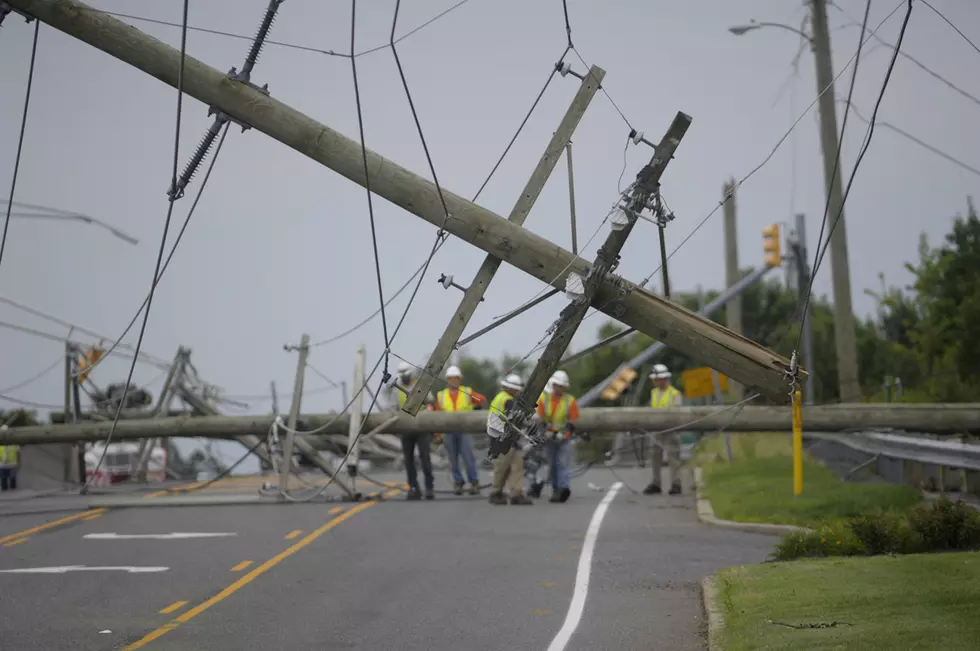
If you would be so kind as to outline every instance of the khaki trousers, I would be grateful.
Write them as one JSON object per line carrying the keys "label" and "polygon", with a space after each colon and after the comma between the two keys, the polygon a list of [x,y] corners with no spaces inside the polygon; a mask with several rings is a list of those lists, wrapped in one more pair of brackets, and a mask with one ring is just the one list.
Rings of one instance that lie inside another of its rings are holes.
{"label": "khaki trousers", "polygon": [[652,483],[663,487],[662,478],[663,457],[666,452],[671,481],[672,485],[681,486],[680,467],[680,434],[676,432],[654,435],[651,456],[651,462],[653,473]]}
{"label": "khaki trousers", "polygon": [[492,494],[502,494],[506,482],[508,491],[511,497],[523,495],[524,469],[523,452],[516,447],[512,447],[508,452],[497,457],[493,462],[493,476],[491,490]]}

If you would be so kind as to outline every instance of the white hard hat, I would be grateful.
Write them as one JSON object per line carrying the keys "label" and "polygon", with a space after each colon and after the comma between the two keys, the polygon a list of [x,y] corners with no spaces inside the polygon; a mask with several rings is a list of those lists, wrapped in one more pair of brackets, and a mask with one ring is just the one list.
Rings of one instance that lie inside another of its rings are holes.
{"label": "white hard hat", "polygon": [[516,374],[509,374],[501,383],[502,387],[514,390],[520,390],[524,388],[524,383],[521,377]]}
{"label": "white hard hat", "polygon": [[403,361],[398,364],[397,368],[397,372],[399,375],[403,375],[412,373],[413,367],[408,363]]}
{"label": "white hard hat", "polygon": [[562,370],[557,370],[550,379],[551,384],[564,387],[568,387],[570,382],[568,376],[566,372]]}
{"label": "white hard hat", "polygon": [[446,373],[446,377],[457,377],[462,378],[462,373],[458,366],[452,365],[447,369]]}
{"label": "white hard hat", "polygon": [[672,374],[666,365],[662,364],[655,364],[649,376],[652,379],[666,379],[670,378]]}

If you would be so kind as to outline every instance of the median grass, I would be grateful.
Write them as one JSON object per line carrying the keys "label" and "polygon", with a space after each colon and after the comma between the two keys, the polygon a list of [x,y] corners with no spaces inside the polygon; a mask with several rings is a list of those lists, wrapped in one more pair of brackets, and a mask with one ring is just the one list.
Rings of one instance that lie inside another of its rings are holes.
{"label": "median grass", "polygon": [[864,651],[921,650],[974,651],[980,647],[980,619],[975,611],[980,599],[980,552],[808,560],[731,568],[718,574],[719,602],[726,619],[724,648],[728,651],[775,649],[783,651],[859,650]]}
{"label": "median grass", "polygon": [[722,519],[746,522],[787,524],[813,528],[826,522],[836,522],[862,514],[902,512],[920,501],[919,493],[913,487],[880,483],[854,483],[841,481],[827,468],[804,453],[803,466],[803,495],[793,496],[792,448],[790,435],[779,433],[731,434],[734,460],[731,464],[727,462],[723,435],[717,435],[700,443],[695,454],[696,463],[702,468],[704,484],[703,496],[710,500],[716,516]]}

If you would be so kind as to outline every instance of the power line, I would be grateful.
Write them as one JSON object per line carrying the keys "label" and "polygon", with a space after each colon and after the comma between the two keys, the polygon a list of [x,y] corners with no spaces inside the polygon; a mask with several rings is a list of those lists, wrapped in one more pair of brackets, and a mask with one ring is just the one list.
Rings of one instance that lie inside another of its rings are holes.
{"label": "power line", "polygon": [[[160,272],[175,202],[179,197],[177,191],[181,118],[182,114],[184,74],[186,56],[187,24],[189,5],[189,0],[183,0],[183,27],[181,34],[180,60],[177,84],[177,100],[174,138],[171,189],[168,199],[168,206],[154,271],[136,347],[137,356],[142,345],[155,291],[160,278]],[[128,372],[122,396],[116,408],[112,423],[101,455],[91,476],[93,480],[98,473],[118,424],[122,409],[129,391],[136,364],[135,356]],[[81,494],[86,492],[91,480],[82,485]]]}
{"label": "power line", "polygon": [[65,363],[65,359],[63,355],[56,358],[54,362],[35,374],[24,380],[8,387],[0,389],[0,394],[5,394],[24,387],[34,382]]}
{"label": "power line", "polygon": [[[908,60],[925,72],[948,87],[976,104],[980,107],[980,99],[961,88],[942,75],[928,67],[917,59],[903,51],[898,54]],[[830,4],[850,19],[852,24],[856,26],[861,25],[853,16],[842,7],[832,2]],[[874,37],[880,44],[895,51],[895,45],[886,41],[878,36]]]}
{"label": "power line", "polygon": [[921,1],[934,12],[953,29],[980,55],[980,48],[943,14],[931,4],[925,0]]}
{"label": "power line", "polygon": [[[844,192],[840,207],[821,249],[821,238],[818,237],[817,254],[810,277],[800,322],[804,322],[811,299],[814,280],[831,241],[834,232],[840,221],[846,201],[861,163],[869,147],[874,131],[875,121],[899,53],[912,12],[913,0],[907,0],[907,8],[899,34],[898,40],[884,78],[869,124],[862,148],[859,152]],[[797,338],[795,349],[799,348],[802,332],[802,327]],[[823,221],[825,224],[828,216],[825,211]]]}
{"label": "power line", "polygon": [[[35,28],[33,37],[28,76],[21,122],[9,196],[11,203],[14,199],[27,122],[36,60],[37,47],[40,24],[40,20],[35,18]],[[13,204],[8,202],[0,245],[0,263],[1,265],[5,249]]]}
{"label": "power line", "polygon": [[[821,90],[813,100],[793,123],[789,129],[779,140],[765,159],[731,187],[730,191],[696,226],[667,257],[668,261],[690,240],[733,195],[736,190],[769,162],[798,125],[820,99],[845,72],[858,55],[856,51],[834,78],[830,85]],[[896,6],[875,28],[867,38],[863,40],[861,44],[866,44],[878,31],[901,7],[904,0],[901,0]],[[660,265],[639,283],[640,287],[645,287],[660,270]]]}
{"label": "power line", "polygon": [[[980,177],[980,170],[958,159],[902,129],[884,121],[876,121],[876,126],[887,128],[899,134],[931,152],[962,168],[963,169]],[[862,115],[856,106],[851,101],[851,109],[855,116],[867,124],[870,124],[870,120]],[[845,98],[837,98],[837,102],[846,102]]]}

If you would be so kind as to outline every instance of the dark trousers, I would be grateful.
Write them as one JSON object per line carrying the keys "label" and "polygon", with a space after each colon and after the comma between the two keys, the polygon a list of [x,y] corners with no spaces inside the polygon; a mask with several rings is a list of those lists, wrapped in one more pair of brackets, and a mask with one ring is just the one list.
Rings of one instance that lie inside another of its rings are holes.
{"label": "dark trousers", "polygon": [[418,448],[426,489],[434,489],[434,478],[430,455],[431,434],[407,434],[402,437],[402,447],[407,478],[410,488],[419,489],[417,471],[415,463],[415,448]]}
{"label": "dark trousers", "polygon": [[0,490],[4,491],[11,490],[16,490],[17,486],[16,478],[17,476],[17,468],[0,468]]}

